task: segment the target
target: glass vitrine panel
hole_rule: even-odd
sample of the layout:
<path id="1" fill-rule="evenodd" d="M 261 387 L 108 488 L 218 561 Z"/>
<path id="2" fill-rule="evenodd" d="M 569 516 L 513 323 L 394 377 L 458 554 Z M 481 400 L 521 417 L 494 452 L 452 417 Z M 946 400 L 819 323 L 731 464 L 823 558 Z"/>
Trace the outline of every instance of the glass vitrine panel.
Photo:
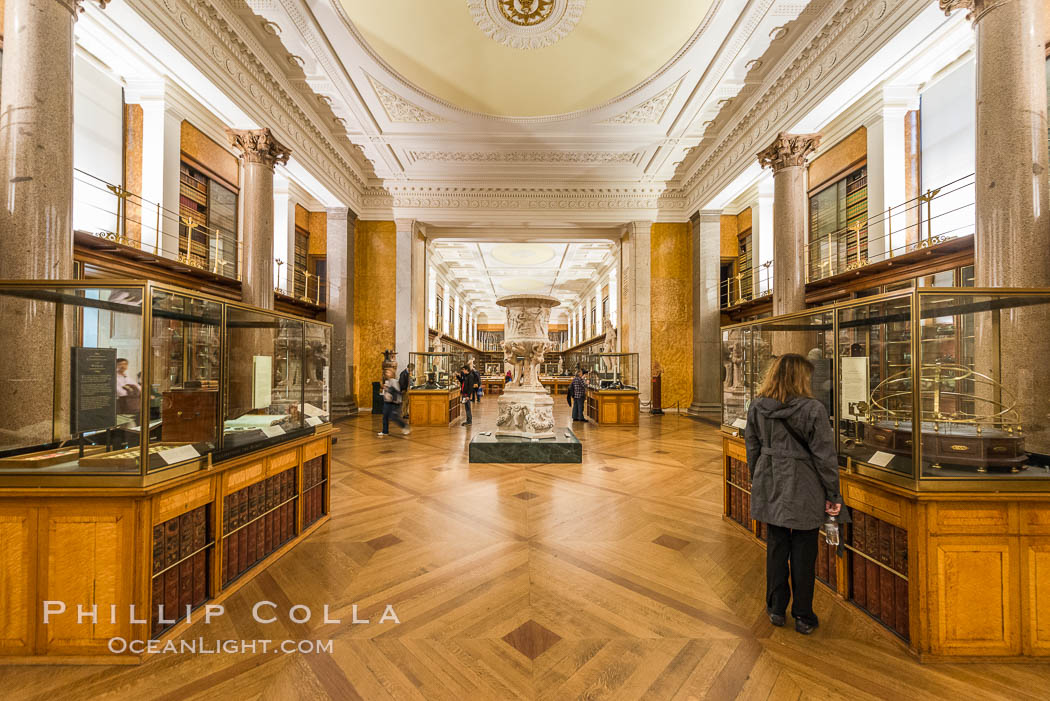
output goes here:
<path id="1" fill-rule="evenodd" d="M 0 319 L 5 320 L 0 345 L 3 361 L 0 366 L 0 473 L 136 474 L 141 470 L 143 412 L 147 410 L 143 394 L 144 348 L 143 308 L 144 286 L 24 286 L 0 286 Z"/>
<path id="2" fill-rule="evenodd" d="M 752 364 L 751 343 L 751 334 L 752 330 L 750 326 L 739 326 L 733 328 L 723 329 L 721 333 L 721 347 L 722 415 L 722 424 L 740 429 L 746 428 L 747 411 L 752 397 L 751 375 L 748 368 Z"/>
<path id="3" fill-rule="evenodd" d="M 773 361 L 777 356 L 789 353 L 796 353 L 807 359 L 814 367 L 811 380 L 811 392 L 825 407 L 830 417 L 835 414 L 834 399 L 834 311 L 824 310 L 787 318 L 774 318 L 756 323 L 752 328 L 751 344 L 753 361 L 749 365 L 747 383 L 751 400 L 760 388 Z"/>
<path id="4" fill-rule="evenodd" d="M 588 386 L 595 390 L 639 390 L 639 356 L 635 353 L 592 353 L 584 356 L 583 360 Z"/>
<path id="5" fill-rule="evenodd" d="M 1040 479 L 1050 478 L 1050 376 L 1040 364 L 1037 348 L 1050 330 L 1050 293 L 979 293 L 959 290 L 940 292 L 919 293 L 919 395 L 921 414 L 920 476 L 923 480 Z"/>
<path id="6" fill-rule="evenodd" d="M 218 302 L 156 288 L 152 292 L 151 355 L 149 391 L 150 471 L 168 466 L 163 459 L 167 451 L 177 448 L 188 457 L 210 453 L 218 447 L 218 425 L 221 370 L 221 339 L 222 305 Z"/>
<path id="7" fill-rule="evenodd" d="M 461 353 L 409 353 L 409 363 L 412 367 L 410 379 L 410 389 L 421 390 L 448 390 L 459 386 L 457 375 L 463 363 Z"/>
<path id="8" fill-rule="evenodd" d="M 837 419 L 840 454 L 873 468 L 913 478 L 913 451 L 914 441 L 912 421 L 913 398 L 912 387 L 912 296 L 908 294 L 839 309 L 837 346 L 838 400 Z"/>
<path id="9" fill-rule="evenodd" d="M 306 321 L 305 327 L 304 360 L 303 364 L 304 386 L 304 420 L 307 426 L 317 426 L 330 420 L 330 359 L 332 335 L 332 326 Z"/>
<path id="10" fill-rule="evenodd" d="M 227 391 L 223 431 L 225 449 L 242 448 L 246 445 L 265 442 L 302 429 L 305 425 L 303 360 L 304 326 L 302 321 L 254 309 L 228 306 L 226 314 L 226 335 Z"/>

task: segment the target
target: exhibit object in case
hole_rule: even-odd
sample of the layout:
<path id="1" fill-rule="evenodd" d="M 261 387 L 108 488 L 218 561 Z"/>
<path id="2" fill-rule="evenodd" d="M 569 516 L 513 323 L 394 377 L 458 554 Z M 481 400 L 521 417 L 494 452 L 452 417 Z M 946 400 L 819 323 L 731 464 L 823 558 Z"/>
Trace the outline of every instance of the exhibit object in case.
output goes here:
<path id="1" fill-rule="evenodd" d="M 639 386 L 639 355 L 635 353 L 593 353 L 582 356 L 581 363 L 586 373 L 585 378 L 588 384 L 586 417 L 597 424 L 622 425 L 637 425 L 640 413 Z"/>
<path id="2" fill-rule="evenodd" d="M 5 549 L 14 558 L 0 566 L 0 591 L 9 592 L 9 609 L 28 613 L 12 618 L 0 651 L 3 661 L 39 662 L 92 658 L 109 663 L 142 660 L 130 651 L 114 655 L 106 645 L 113 636 L 135 641 L 175 636 L 187 627 L 187 611 L 236 589 L 317 527 L 329 514 L 328 477 L 331 444 L 327 360 L 332 328 L 326 324 L 261 309 L 162 284 L 129 280 L 0 281 L 0 317 L 27 322 L 5 328 L 8 348 L 35 347 L 0 370 L 0 392 L 19 399 L 0 406 L 0 509 L 18 526 L 3 532 Z M 49 600 L 70 602 L 69 610 L 44 625 L 35 614 Z M 77 619 L 76 606 L 117 611 L 103 625 Z"/>
<path id="3" fill-rule="evenodd" d="M 409 415 L 413 425 L 424 426 L 446 426 L 461 417 L 460 386 L 458 374 L 465 363 L 464 356 L 461 352 L 448 352 L 446 353 L 409 353 L 409 364 L 414 366 L 407 395 L 403 400 L 408 402 Z"/>
<path id="4" fill-rule="evenodd" d="M 743 438 L 748 403 L 752 401 L 773 356 L 783 352 L 802 352 L 815 364 L 812 392 L 827 408 L 838 448 L 842 494 L 854 520 L 844 531 L 844 556 L 821 544 L 817 567 L 820 581 L 894 632 L 923 660 L 1050 656 L 1050 641 L 1039 622 L 1050 617 L 1050 598 L 1033 585 L 1037 565 L 1043 557 L 1050 518 L 1050 442 L 1047 438 L 1050 403 L 1046 375 L 1031 367 L 1037 353 L 1031 331 L 1050 318 L 1050 289 L 921 288 L 832 304 L 812 310 L 722 328 L 725 515 L 762 539 L 765 526 L 749 519 L 749 482 Z"/>

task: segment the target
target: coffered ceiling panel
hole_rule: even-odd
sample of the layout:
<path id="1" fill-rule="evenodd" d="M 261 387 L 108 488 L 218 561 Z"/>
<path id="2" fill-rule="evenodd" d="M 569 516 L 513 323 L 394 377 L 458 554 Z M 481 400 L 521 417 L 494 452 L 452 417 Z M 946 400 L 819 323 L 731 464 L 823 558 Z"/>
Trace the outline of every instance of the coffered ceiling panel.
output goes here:
<path id="1" fill-rule="evenodd" d="M 361 35 L 396 72 L 421 89 L 464 110 L 500 116 L 537 116 L 563 114 L 593 107 L 612 99 L 650 77 L 679 52 L 701 24 L 713 0 L 661 0 L 652 3 L 633 0 L 397 0 L 335 0 L 342 3 Z M 537 48 L 518 47 L 501 42 L 503 26 L 510 36 L 515 22 L 544 24 L 545 13 L 571 12 L 583 10 L 577 21 L 563 20 L 565 35 Z"/>
<path id="2" fill-rule="evenodd" d="M 431 262 L 456 283 L 463 293 L 479 310 L 498 317 L 502 312 L 495 302 L 499 298 L 511 294 L 535 293 L 555 296 L 565 304 L 572 302 L 615 262 L 615 244 L 605 241 L 565 243 L 555 242 L 473 242 L 447 241 L 438 239 L 431 244 Z"/>

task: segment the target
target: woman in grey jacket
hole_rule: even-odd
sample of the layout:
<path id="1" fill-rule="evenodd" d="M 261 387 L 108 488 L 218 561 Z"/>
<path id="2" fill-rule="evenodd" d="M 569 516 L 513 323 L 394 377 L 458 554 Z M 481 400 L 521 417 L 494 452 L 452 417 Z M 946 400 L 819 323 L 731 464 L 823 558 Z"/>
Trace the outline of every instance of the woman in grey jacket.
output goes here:
<path id="1" fill-rule="evenodd" d="M 812 364 L 800 355 L 791 353 L 776 358 L 749 409 L 745 432 L 748 466 L 752 478 L 751 517 L 767 524 L 767 612 L 773 625 L 784 626 L 787 603 L 792 599 L 792 614 L 797 632 L 809 634 L 820 624 L 812 608 L 819 529 L 827 514 L 838 515 L 841 509 L 837 457 L 833 432 L 826 407 L 811 395 Z"/>

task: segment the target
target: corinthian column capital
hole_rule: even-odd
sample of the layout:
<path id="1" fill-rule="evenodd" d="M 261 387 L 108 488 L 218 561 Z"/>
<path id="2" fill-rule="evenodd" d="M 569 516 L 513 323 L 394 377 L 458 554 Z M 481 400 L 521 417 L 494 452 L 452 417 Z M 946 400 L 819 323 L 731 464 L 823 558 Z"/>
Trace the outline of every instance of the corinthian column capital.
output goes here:
<path id="1" fill-rule="evenodd" d="M 57 2 L 71 13 L 75 20 L 79 13 L 83 13 L 84 9 L 83 5 L 86 0 L 56 0 Z M 93 0 L 99 7 L 99 8 L 104 10 L 106 6 L 111 0 Z"/>
<path id="2" fill-rule="evenodd" d="M 976 24 L 975 14 L 981 12 L 984 4 L 983 0 L 939 0 L 939 6 L 946 16 L 957 10 L 966 10 L 966 19 Z"/>
<path id="3" fill-rule="evenodd" d="M 246 163 L 259 163 L 272 169 L 276 164 L 285 165 L 291 154 L 291 150 L 278 142 L 269 128 L 246 130 L 233 129 L 227 128 L 226 132 L 231 145 L 238 150 Z"/>
<path id="4" fill-rule="evenodd" d="M 771 168 L 774 174 L 786 167 L 800 166 L 805 165 L 806 159 L 818 146 L 821 138 L 820 134 L 792 134 L 781 132 L 769 147 L 757 154 L 758 162 L 763 168 L 767 167 Z"/>

